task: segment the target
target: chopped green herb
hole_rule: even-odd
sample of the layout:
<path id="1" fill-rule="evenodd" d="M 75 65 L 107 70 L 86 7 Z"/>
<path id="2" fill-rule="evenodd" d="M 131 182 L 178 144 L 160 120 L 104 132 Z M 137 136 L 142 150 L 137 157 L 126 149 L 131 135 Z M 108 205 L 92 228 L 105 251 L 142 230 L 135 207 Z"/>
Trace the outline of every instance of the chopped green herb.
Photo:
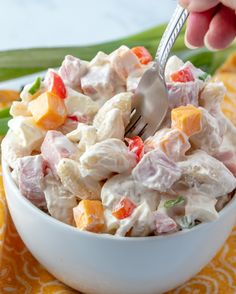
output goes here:
<path id="1" fill-rule="evenodd" d="M 178 222 L 182 229 L 188 229 L 192 228 L 195 224 L 195 223 L 191 218 L 190 216 L 184 216 L 178 221 L 180 222 Z"/>
<path id="2" fill-rule="evenodd" d="M 205 73 L 198 77 L 200 80 L 205 81 L 208 77 L 209 76 L 208 73 Z"/>
<path id="3" fill-rule="evenodd" d="M 179 205 L 184 203 L 185 201 L 183 197 L 181 196 L 180 196 L 176 199 L 174 199 L 165 201 L 164 206 L 166 208 L 170 208 L 176 205 Z"/>
<path id="4" fill-rule="evenodd" d="M 7 108 L 1 109 L 0 112 L 0 119 L 3 118 L 10 117 L 10 109 L 8 106 Z"/>
<path id="5" fill-rule="evenodd" d="M 41 79 L 39 76 L 34 82 L 32 86 L 31 87 L 28 92 L 32 95 L 33 95 L 39 90 L 41 83 Z"/>

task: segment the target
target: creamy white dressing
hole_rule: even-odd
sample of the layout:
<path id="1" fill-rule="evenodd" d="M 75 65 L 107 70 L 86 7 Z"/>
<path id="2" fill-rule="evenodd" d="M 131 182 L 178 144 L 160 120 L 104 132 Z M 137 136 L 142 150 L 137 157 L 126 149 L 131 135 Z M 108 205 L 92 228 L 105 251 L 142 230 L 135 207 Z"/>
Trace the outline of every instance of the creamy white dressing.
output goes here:
<path id="1" fill-rule="evenodd" d="M 28 164 L 31 171 L 35 157 L 40 151 L 48 168 L 44 173 L 44 190 L 48 212 L 54 217 L 66 223 L 74 225 L 72 209 L 82 200 L 99 200 L 103 203 L 105 225 L 104 232 L 122 236 L 147 236 L 151 234 L 164 234 L 191 227 L 197 222 L 212 221 L 218 217 L 218 212 L 230 199 L 230 194 L 236 187 L 236 129 L 222 114 L 220 106 L 226 91 L 222 83 L 203 81 L 204 72 L 196 68 L 189 62 L 183 63 L 177 56 L 172 56 L 167 63 L 165 75 L 169 92 L 169 110 L 162 128 L 155 134 L 144 142 L 144 150 L 140 150 L 142 143 L 131 150 L 125 142 L 125 127 L 129 124 L 134 93 L 143 74 L 153 63 L 142 65 L 136 54 L 126 46 L 122 46 L 108 55 L 100 51 L 89 63 L 72 56 L 66 56 L 58 72 L 64 82 L 67 94 L 63 102 L 65 104 L 67 119 L 57 130 L 46 131 L 36 125 L 28 109 L 28 103 L 35 97 L 28 92 L 32 84 L 25 86 L 20 96 L 22 100 L 13 103 L 11 110 L 14 118 L 9 122 L 9 131 L 2 143 L 2 152 L 4 158 L 13 170 L 12 175 L 18 185 L 23 177 L 17 169 L 17 160 L 26 160 L 28 155 L 32 157 Z M 201 131 L 190 138 L 181 130 L 171 128 L 171 109 L 190 104 L 202 110 Z M 171 73 L 187 69 L 192 73 L 193 82 L 173 82 Z M 113 211 L 118 208 L 124 198 L 133 206 L 133 210 L 125 214 L 119 219 L 113 215 Z M 40 92 L 46 91 L 46 82 L 41 83 Z M 140 151 L 140 158 L 134 153 Z M 26 191 L 31 193 L 29 184 Z M 57 131 L 63 130 L 63 134 Z"/>

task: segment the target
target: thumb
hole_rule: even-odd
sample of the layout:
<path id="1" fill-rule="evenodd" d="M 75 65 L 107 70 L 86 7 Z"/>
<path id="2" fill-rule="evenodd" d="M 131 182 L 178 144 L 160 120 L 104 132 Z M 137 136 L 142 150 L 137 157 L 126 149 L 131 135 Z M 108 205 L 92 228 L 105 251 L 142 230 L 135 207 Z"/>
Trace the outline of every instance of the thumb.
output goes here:
<path id="1" fill-rule="evenodd" d="M 226 6 L 229 8 L 230 8 L 236 11 L 236 1 L 234 0 L 222 0 L 221 2 Z"/>
<path id="2" fill-rule="evenodd" d="M 180 0 L 179 2 L 181 6 L 185 7 L 187 9 L 191 12 L 202 12 L 210 9 L 214 7 L 220 3 L 220 1 L 218 0 L 184 0 Z M 225 0 L 225 2 L 234 2 L 236 1 L 229 0 Z"/>

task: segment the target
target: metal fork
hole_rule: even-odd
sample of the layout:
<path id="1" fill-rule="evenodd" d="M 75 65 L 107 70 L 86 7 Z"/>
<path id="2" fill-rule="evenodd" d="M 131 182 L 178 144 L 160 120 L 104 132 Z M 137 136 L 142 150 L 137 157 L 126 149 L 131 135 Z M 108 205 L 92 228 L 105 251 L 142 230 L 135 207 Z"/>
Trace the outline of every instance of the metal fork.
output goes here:
<path id="1" fill-rule="evenodd" d="M 172 48 L 189 14 L 187 10 L 178 5 L 163 35 L 158 48 L 154 62 L 152 67 L 145 72 L 141 79 L 133 97 L 132 106 L 131 120 L 126 129 L 126 137 L 141 136 L 144 140 L 155 133 L 157 131 L 165 117 L 168 109 L 168 94 L 165 81 L 165 67 Z"/>

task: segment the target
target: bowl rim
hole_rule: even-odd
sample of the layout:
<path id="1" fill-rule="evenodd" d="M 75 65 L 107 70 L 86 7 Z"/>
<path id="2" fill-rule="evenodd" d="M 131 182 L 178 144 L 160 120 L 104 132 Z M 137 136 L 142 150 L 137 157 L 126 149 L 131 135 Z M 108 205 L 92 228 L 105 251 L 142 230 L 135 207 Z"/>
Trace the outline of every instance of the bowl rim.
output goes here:
<path id="1" fill-rule="evenodd" d="M 48 221 L 54 225 L 61 227 L 63 229 L 69 230 L 74 233 L 83 235 L 90 238 L 107 239 L 111 241 L 131 242 L 136 242 L 140 241 L 144 242 L 151 241 L 155 241 L 174 238 L 184 235 L 188 234 L 193 233 L 202 229 L 208 230 L 212 226 L 216 223 L 220 221 L 223 216 L 227 214 L 229 210 L 233 209 L 233 205 L 236 204 L 236 192 L 234 196 L 219 213 L 219 217 L 215 220 L 205 223 L 201 223 L 194 227 L 190 229 L 186 229 L 172 233 L 164 235 L 155 236 L 137 237 L 131 237 L 119 236 L 108 234 L 99 234 L 87 231 L 83 231 L 76 228 L 72 226 L 54 218 L 41 210 L 33 204 L 26 198 L 21 194 L 19 189 L 13 179 L 10 170 L 9 166 L 6 162 L 2 156 L 2 175 L 4 183 L 5 184 L 4 178 L 9 182 L 12 187 L 12 190 L 14 194 L 23 205 L 27 207 L 27 209 L 33 210 L 40 217 L 44 218 L 45 221 Z M 7 193 L 5 193 L 7 200 Z"/>

